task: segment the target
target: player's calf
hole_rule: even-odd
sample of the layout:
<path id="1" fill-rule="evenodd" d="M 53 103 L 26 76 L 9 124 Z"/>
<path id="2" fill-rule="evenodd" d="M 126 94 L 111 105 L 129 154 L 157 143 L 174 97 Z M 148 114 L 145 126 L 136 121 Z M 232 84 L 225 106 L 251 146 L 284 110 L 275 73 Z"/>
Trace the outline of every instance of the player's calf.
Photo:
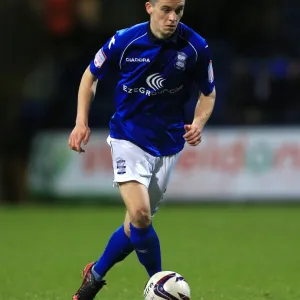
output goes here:
<path id="1" fill-rule="evenodd" d="M 119 188 L 130 218 L 130 240 L 136 252 L 140 262 L 144 265 L 149 275 L 151 276 L 157 272 L 161 271 L 161 260 L 160 245 L 158 237 L 152 225 L 151 218 L 151 213 L 149 195 L 146 186 L 135 181 L 125 182 L 126 183 L 119 184 Z"/>
<path id="2" fill-rule="evenodd" d="M 162 271 L 161 261 L 161 257 L 160 244 L 159 239 L 151 223 L 147 227 L 139 228 L 135 227 L 131 222 L 130 224 L 130 229 L 131 233 L 130 238 L 132 244 L 135 250 L 140 262 L 144 265 L 150 277 L 156 273 Z"/>

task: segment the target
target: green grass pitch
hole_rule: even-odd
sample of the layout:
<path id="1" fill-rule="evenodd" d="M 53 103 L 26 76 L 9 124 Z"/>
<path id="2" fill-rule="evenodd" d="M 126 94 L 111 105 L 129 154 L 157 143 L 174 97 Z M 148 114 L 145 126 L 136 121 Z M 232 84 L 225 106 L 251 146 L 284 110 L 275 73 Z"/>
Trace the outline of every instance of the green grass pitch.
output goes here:
<path id="1" fill-rule="evenodd" d="M 161 241 L 163 268 L 181 273 L 190 284 L 192 299 L 203 300 L 300 300 L 300 206 L 181 206 L 174 207 L 169 205 L 161 208 L 153 220 Z M 120 207 L 65 207 L 24 207 L 14 208 L 0 207 L 0 300 L 65 300 L 70 299 L 81 283 L 80 270 L 89 262 L 98 258 L 112 232 L 122 222 L 124 210 Z M 108 285 L 98 294 L 97 299 L 116 300 L 142 300 L 143 288 L 147 278 L 147 274 L 133 253 L 127 260 L 115 266 L 107 275 Z"/>

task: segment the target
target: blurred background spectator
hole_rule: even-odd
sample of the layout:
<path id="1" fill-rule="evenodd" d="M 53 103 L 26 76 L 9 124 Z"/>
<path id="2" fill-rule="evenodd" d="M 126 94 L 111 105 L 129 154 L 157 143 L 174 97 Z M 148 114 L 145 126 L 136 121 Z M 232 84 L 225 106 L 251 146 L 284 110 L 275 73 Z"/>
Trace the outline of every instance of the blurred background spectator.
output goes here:
<path id="1" fill-rule="evenodd" d="M 77 92 L 82 73 L 100 47 L 119 29 L 148 20 L 143 1 L 136 0 L 4 0 L 0 3 L 1 19 L 1 91 L 0 112 L 2 145 L 0 156 L 0 187 L 1 199 L 8 202 L 19 202 L 23 198 L 26 182 L 27 164 L 31 140 L 35 133 L 41 130 L 64 129 L 71 130 L 74 124 L 76 110 Z M 295 0 L 275 1 L 270 0 L 234 1 L 213 0 L 208 2 L 188 1 L 183 21 L 207 39 L 212 52 L 218 94 L 216 107 L 209 126 L 288 125 L 300 125 L 300 25 L 300 2 Z M 90 125 L 94 128 L 107 128 L 110 117 L 114 109 L 113 93 L 115 81 L 109 78 L 98 84 L 97 95 L 92 107 Z M 191 117 L 196 98 L 194 94 L 187 106 L 187 118 Z"/>

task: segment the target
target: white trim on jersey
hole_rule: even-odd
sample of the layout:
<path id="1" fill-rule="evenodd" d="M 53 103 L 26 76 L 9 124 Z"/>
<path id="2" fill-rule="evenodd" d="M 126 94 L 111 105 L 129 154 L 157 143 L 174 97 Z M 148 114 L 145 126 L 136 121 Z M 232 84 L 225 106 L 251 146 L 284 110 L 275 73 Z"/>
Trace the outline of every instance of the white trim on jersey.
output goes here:
<path id="1" fill-rule="evenodd" d="M 179 35 L 179 37 L 189 43 L 189 44 L 194 50 L 196 54 L 196 62 L 198 59 L 198 53 L 196 49 L 191 42 Z"/>
<path id="2" fill-rule="evenodd" d="M 120 59 L 119 64 L 120 70 L 121 68 L 121 63 L 125 53 L 127 49 L 132 43 L 141 38 L 145 36 L 146 34 L 147 36 L 147 31 L 146 33 L 141 36 L 140 36 L 129 43 L 124 50 L 122 54 Z"/>

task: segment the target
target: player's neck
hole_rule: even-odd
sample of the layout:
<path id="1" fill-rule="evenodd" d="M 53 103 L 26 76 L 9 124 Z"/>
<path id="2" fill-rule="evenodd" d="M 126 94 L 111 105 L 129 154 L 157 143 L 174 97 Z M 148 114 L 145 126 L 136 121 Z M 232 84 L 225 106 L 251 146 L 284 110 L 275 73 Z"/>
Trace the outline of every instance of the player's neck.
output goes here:
<path id="1" fill-rule="evenodd" d="M 153 27 L 151 20 L 150 23 L 150 29 L 153 35 L 158 39 L 162 40 L 166 40 L 168 38 L 164 36 L 163 36 L 161 32 L 158 30 L 154 28 L 154 25 Z"/>

